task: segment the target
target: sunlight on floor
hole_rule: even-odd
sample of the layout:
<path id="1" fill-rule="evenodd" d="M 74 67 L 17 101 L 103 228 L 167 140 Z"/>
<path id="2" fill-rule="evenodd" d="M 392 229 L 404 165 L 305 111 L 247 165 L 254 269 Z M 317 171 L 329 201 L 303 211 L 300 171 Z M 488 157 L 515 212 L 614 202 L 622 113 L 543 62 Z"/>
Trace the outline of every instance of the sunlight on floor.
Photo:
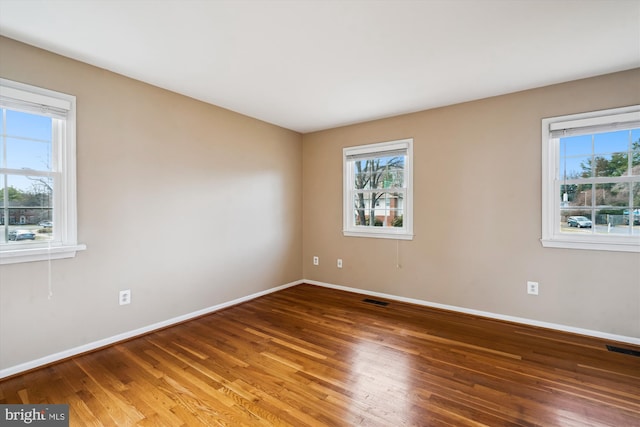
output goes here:
<path id="1" fill-rule="evenodd" d="M 356 348 L 353 354 L 350 384 L 353 384 L 351 401 L 354 406 L 352 413 L 354 417 L 360 417 L 364 411 L 377 421 L 392 421 L 397 425 L 406 425 L 410 420 L 404 419 L 411 414 L 412 399 L 410 395 L 412 382 L 410 377 L 411 361 L 407 354 L 386 346 L 382 343 L 367 341 L 363 340 Z"/>

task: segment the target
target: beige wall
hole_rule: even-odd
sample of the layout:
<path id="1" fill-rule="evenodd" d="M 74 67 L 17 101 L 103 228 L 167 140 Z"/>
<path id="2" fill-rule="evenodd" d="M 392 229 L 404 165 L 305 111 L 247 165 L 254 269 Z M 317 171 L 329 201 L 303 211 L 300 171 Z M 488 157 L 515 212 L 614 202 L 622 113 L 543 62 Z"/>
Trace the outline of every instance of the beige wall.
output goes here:
<path id="1" fill-rule="evenodd" d="M 0 370 L 305 278 L 360 289 L 632 337 L 640 337 L 640 258 L 638 254 L 549 249 L 540 246 L 540 118 L 640 103 L 640 70 L 626 72 L 301 136 L 296 133 L 0 37 L 0 76 L 76 95 L 78 103 L 78 170 L 79 240 L 89 248 L 73 259 L 0 266 Z M 342 147 L 411 137 L 415 138 L 415 238 L 412 242 L 342 237 Z M 133 304 L 122 307 L 117 305 L 118 290 L 131 288 Z M 526 280 L 540 281 L 540 295 L 532 298 L 525 293 Z M 311 261 L 313 254 L 321 257 L 321 266 L 314 267 Z M 338 257 L 344 260 L 344 269 L 334 267 Z M 54 296 L 48 300 L 49 278 Z"/>
<path id="2" fill-rule="evenodd" d="M 59 352 L 295 281 L 302 277 L 301 136 L 296 133 L 130 79 L 0 37 L 0 76 L 75 95 L 77 99 L 77 129 L 79 241 L 89 247 L 72 259 L 51 261 L 52 299 L 48 299 L 49 264 L 45 262 L 0 266 L 0 370 Z M 132 305 L 122 307 L 117 304 L 119 289 L 132 289 Z"/>
<path id="3" fill-rule="evenodd" d="M 630 71 L 579 81 L 310 134 L 303 136 L 303 248 L 304 277 L 308 279 L 432 302 L 630 337 L 640 338 L 640 254 L 543 248 L 539 240 L 541 236 L 541 118 L 640 103 L 640 69 Z M 342 147 L 414 137 L 414 230 L 417 237 L 412 241 L 342 237 Z M 526 294 L 526 280 L 540 282 L 540 296 Z M 336 258 L 343 258 L 344 269 L 336 269 Z M 320 266 L 312 266 L 313 255 L 320 256 Z M 401 268 L 396 267 L 398 257 Z"/>

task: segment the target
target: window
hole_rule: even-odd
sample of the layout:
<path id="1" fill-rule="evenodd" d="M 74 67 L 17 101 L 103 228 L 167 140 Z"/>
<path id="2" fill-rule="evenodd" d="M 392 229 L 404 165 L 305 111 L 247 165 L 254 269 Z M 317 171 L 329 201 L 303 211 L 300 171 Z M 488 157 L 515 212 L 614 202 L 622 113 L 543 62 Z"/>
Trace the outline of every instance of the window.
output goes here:
<path id="1" fill-rule="evenodd" d="M 76 219 L 75 143 L 75 97 L 7 80 L 0 79 L 1 138 L 0 143 L 0 187 L 2 191 L 0 198 L 0 264 L 73 257 L 77 250 L 86 249 L 77 243 Z"/>
<path id="2" fill-rule="evenodd" d="M 346 148 L 343 149 L 344 174 L 343 235 L 348 236 L 387 238 L 409 240 L 413 239 L 412 196 L 412 139 L 394 141 Z"/>
<path id="3" fill-rule="evenodd" d="M 640 105 L 622 108 L 546 119 L 542 121 L 543 178 L 542 245 L 548 247 L 640 252 Z"/>

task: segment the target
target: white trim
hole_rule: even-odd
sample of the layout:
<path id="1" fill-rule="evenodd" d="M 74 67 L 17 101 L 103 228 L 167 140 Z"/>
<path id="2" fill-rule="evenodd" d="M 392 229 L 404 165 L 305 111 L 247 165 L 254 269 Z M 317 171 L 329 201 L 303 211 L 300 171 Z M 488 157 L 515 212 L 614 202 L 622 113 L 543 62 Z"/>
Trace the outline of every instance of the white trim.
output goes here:
<path id="1" fill-rule="evenodd" d="M 209 307 L 136 329 L 76 347 L 0 370 L 0 379 L 14 375 L 78 355 L 95 350 L 146 334 L 205 315 L 272 293 L 294 286 L 304 283 L 303 279 L 289 283 L 213 306 Z"/>
<path id="2" fill-rule="evenodd" d="M 26 248 L 22 247 L 9 251 L 4 251 L 0 252 L 0 265 L 19 263 L 26 262 L 41 261 L 58 259 L 71 258 L 75 257 L 77 251 L 86 250 L 86 245 L 82 244 L 78 244 L 76 245 L 71 245 L 44 247 Z"/>
<path id="3" fill-rule="evenodd" d="M 597 250 L 610 251 L 625 252 L 640 253 L 640 245 L 632 244 L 635 242 L 624 243 L 620 242 L 614 243 L 610 243 L 599 241 L 589 241 L 558 238 L 553 238 L 551 239 L 540 239 L 541 244 L 545 247 L 554 248 L 574 249 L 585 250 Z"/>
<path id="4" fill-rule="evenodd" d="M 311 280 L 304 280 L 301 282 L 305 283 L 333 289 L 398 301 L 429 307 L 452 311 L 467 314 L 526 325 L 538 327 L 587 336 L 636 345 L 640 345 L 640 338 L 619 335 L 565 325 L 506 315 L 466 308 L 399 296 L 360 289 Z"/>
<path id="5" fill-rule="evenodd" d="M 405 232 L 394 232 L 388 228 L 383 228 L 379 227 L 373 228 L 373 226 L 371 230 L 368 229 L 364 231 L 343 230 L 343 236 L 351 237 L 372 238 L 380 238 L 400 240 L 413 240 L 415 234 L 409 234 Z"/>

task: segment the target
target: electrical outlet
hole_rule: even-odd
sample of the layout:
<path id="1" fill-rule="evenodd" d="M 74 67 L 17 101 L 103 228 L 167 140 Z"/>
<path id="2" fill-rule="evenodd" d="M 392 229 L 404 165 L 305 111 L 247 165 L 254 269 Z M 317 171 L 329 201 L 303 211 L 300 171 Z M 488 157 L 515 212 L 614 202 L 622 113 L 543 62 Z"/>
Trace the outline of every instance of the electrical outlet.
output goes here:
<path id="1" fill-rule="evenodd" d="M 319 265 L 319 258 L 318 256 L 314 256 L 313 259 L 313 264 L 317 266 Z"/>
<path id="2" fill-rule="evenodd" d="M 337 268 L 341 268 L 343 267 L 343 263 L 342 259 L 337 259 Z"/>
<path id="3" fill-rule="evenodd" d="M 538 295 L 539 287 L 539 283 L 537 282 L 528 281 L 527 284 L 527 293 L 531 295 Z"/>
<path id="4" fill-rule="evenodd" d="M 122 305 L 126 305 L 131 303 L 131 290 L 121 290 L 119 293 L 119 304 Z"/>

